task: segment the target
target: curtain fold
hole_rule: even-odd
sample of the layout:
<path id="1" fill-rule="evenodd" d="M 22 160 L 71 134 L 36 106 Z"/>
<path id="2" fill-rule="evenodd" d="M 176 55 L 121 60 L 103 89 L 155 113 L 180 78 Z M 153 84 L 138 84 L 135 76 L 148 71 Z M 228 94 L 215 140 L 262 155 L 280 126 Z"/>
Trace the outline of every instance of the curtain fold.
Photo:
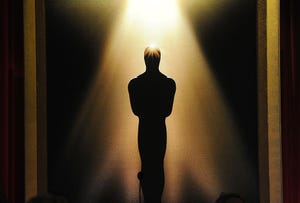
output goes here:
<path id="1" fill-rule="evenodd" d="M 300 203 L 300 190 L 299 186 L 300 182 L 300 107 L 300 52 L 300 2 L 297 0 L 285 0 L 281 2 L 281 58 L 281 75 L 282 97 L 282 138 L 283 172 L 283 191 L 284 203 Z"/>
<path id="2" fill-rule="evenodd" d="M 0 3 L 0 191 L 11 203 L 24 202 L 24 77 L 23 54 L 23 0 L 1 0 Z"/>
<path id="3" fill-rule="evenodd" d="M 24 202 L 24 77 L 23 54 L 23 0 L 1 0 L 0 3 L 0 192 L 5 194 L 11 203 L 15 203 Z M 282 135 L 283 169 L 283 181 L 284 203 L 300 203 L 300 108 L 300 15 L 300 2 L 297 0 L 283 0 L 281 3 L 281 73 L 282 98 Z"/>

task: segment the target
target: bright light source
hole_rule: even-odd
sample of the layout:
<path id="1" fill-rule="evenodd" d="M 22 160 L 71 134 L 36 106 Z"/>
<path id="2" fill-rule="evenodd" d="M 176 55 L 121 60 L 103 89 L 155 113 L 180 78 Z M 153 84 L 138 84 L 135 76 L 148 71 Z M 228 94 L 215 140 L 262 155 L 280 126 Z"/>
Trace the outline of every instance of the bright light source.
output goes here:
<path id="1" fill-rule="evenodd" d="M 128 11 L 127 15 L 130 23 L 137 23 L 143 26 L 143 29 L 153 32 L 154 31 L 161 31 L 160 29 L 168 27 L 173 25 L 176 23 L 178 16 L 178 11 L 177 4 L 176 0 L 130 0 L 128 4 Z"/>
<path id="2" fill-rule="evenodd" d="M 153 44 L 152 42 L 149 46 L 150 49 L 156 49 L 157 48 L 157 44 L 153 42 Z"/>
<path id="3" fill-rule="evenodd" d="M 116 24 L 105 45 L 104 54 L 100 57 L 99 72 L 96 74 L 86 101 L 78 118 L 78 122 L 73 132 L 80 134 L 93 135 L 96 131 L 99 141 L 99 149 L 103 155 L 90 179 L 86 194 L 98 196 L 100 191 L 104 192 L 104 188 L 109 184 L 110 177 L 113 181 L 117 177 L 122 185 L 124 196 L 124 202 L 138 202 L 138 182 L 135 175 L 140 169 L 140 163 L 137 146 L 137 128 L 138 120 L 131 111 L 127 86 L 130 80 L 145 71 L 143 56 L 144 49 L 149 43 L 154 41 L 158 43 L 164 57 L 161 61 L 160 70 L 168 76 L 175 79 L 177 86 L 172 114 L 167 120 L 168 142 L 165 160 L 166 184 L 164 195 L 165 202 L 185 202 L 180 199 L 184 195 L 186 176 L 192 177 L 200 191 L 212 202 L 227 185 L 221 180 L 229 177 L 219 177 L 219 167 L 224 171 L 232 170 L 229 162 L 221 166 L 219 162 L 228 161 L 228 157 L 233 157 L 234 163 L 238 163 L 244 167 L 243 173 L 235 173 L 235 179 L 240 181 L 244 179 L 250 168 L 242 157 L 242 151 L 238 142 L 235 138 L 237 134 L 237 127 L 234 122 L 230 111 L 222 95 L 202 51 L 199 43 L 188 23 L 179 12 L 176 0 L 128 0 L 128 8 Z M 156 43 L 151 43 L 150 47 L 156 48 Z"/>

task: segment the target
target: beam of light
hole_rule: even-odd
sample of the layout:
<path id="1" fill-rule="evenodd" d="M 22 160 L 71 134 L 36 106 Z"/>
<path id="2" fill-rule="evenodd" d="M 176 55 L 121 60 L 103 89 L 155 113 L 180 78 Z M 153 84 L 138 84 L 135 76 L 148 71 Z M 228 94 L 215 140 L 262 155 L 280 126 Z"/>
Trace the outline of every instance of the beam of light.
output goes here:
<path id="1" fill-rule="evenodd" d="M 109 186 L 109 180 L 116 175 L 124 193 L 124 202 L 138 202 L 138 183 L 136 175 L 140 168 L 140 163 L 137 146 L 137 128 L 138 120 L 131 112 L 127 88 L 128 82 L 146 69 L 143 60 L 144 48 L 154 41 L 160 49 L 162 54 L 160 70 L 176 81 L 177 87 L 172 115 L 167 120 L 168 141 L 165 162 L 165 170 L 166 178 L 163 202 L 184 202 L 181 197 L 189 195 L 184 193 L 185 172 L 191 174 L 198 188 L 208 201 L 212 201 L 231 183 L 223 182 L 216 168 L 221 167 L 229 173 L 233 173 L 237 181 L 253 183 L 250 177 L 245 180 L 244 173 L 251 173 L 249 165 L 243 158 L 243 153 L 238 140 L 238 130 L 234 122 L 229 109 L 210 70 L 207 62 L 202 52 L 201 47 L 174 0 L 161 1 L 155 0 L 148 1 L 132 0 L 128 2 L 127 9 L 116 24 L 105 46 L 105 50 L 99 65 L 99 69 L 78 119 L 73 132 L 79 135 L 81 131 L 88 135 L 97 134 L 97 139 L 93 140 L 99 145 L 98 153 L 101 155 L 87 183 L 86 199 L 81 201 L 92 202 L 93 197 L 101 195 L 105 187 Z M 242 171 L 231 171 L 230 164 L 239 163 L 243 169 Z"/>
<path id="2" fill-rule="evenodd" d="M 157 32 L 161 30 L 161 29 L 165 29 L 174 26 L 177 22 L 178 17 L 179 14 L 176 0 L 162 0 L 164 1 L 158 0 L 130 0 L 128 3 L 127 14 L 126 15 L 127 20 L 127 24 L 139 24 L 141 29 L 147 32 Z"/>

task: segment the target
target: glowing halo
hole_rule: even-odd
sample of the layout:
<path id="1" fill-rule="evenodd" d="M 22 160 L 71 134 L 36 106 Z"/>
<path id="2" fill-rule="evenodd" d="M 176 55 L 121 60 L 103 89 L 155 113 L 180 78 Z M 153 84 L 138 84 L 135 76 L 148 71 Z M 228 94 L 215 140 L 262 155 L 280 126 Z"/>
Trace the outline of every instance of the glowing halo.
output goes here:
<path id="1" fill-rule="evenodd" d="M 157 44 L 155 42 L 151 42 L 153 43 L 150 43 L 148 47 L 153 50 L 154 49 L 158 48 Z"/>
<path id="2" fill-rule="evenodd" d="M 85 128 L 89 135 L 95 132 L 99 138 L 99 144 L 103 159 L 98 164 L 92 173 L 85 192 L 89 196 L 96 196 L 104 188 L 111 177 L 118 175 L 118 182 L 124 191 L 124 202 L 135 202 L 138 198 L 138 182 L 135 175 L 140 169 L 137 145 L 137 127 L 138 119 L 132 113 L 130 107 L 127 86 L 130 80 L 143 72 L 145 67 L 142 53 L 150 41 L 150 47 L 155 47 L 158 43 L 164 57 L 161 61 L 160 70 L 168 76 L 173 78 L 176 82 L 177 86 L 172 114 L 167 119 L 168 142 L 165 163 L 166 182 L 164 193 L 164 199 L 168 202 L 181 202 L 184 191 L 184 183 L 187 173 L 195 181 L 199 190 L 212 202 L 226 186 L 227 183 L 222 182 L 216 170 L 221 162 L 231 157 L 234 162 L 240 163 L 243 167 L 243 173 L 251 174 L 247 161 L 243 160 L 243 152 L 240 148 L 239 140 L 235 139 L 239 133 L 229 108 L 202 52 L 201 46 L 185 18 L 180 13 L 176 0 L 128 0 L 127 8 L 116 23 L 104 47 L 104 54 L 100 57 L 99 68 L 94 80 L 74 132 L 80 127 Z M 251 179 L 244 180 L 244 174 L 236 173 L 237 181 L 243 181 L 252 184 Z M 221 169 L 230 170 L 230 164 L 225 164 Z"/>

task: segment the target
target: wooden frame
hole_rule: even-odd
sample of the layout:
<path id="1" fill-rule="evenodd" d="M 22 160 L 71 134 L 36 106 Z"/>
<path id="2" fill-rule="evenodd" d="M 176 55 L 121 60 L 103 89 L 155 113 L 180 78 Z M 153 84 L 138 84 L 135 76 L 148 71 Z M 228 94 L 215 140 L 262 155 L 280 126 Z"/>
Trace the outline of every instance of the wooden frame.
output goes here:
<path id="1" fill-rule="evenodd" d="M 257 9 L 258 13 L 257 18 L 258 74 L 258 117 L 259 169 L 260 195 L 260 202 L 265 203 L 269 202 L 276 203 L 282 203 L 282 164 L 281 141 L 280 77 L 280 53 L 279 40 L 280 0 L 257 0 Z M 44 1 L 28 0 L 24 0 L 24 38 L 25 82 L 25 188 L 25 196 L 26 200 L 38 194 L 42 194 L 47 192 L 47 150 L 46 127 L 46 93 L 45 40 L 45 16 Z"/>
<path id="2" fill-rule="evenodd" d="M 24 14 L 24 70 L 25 80 L 24 78 L 25 96 L 25 144 L 25 200 L 27 201 L 32 197 L 36 195 L 46 193 L 47 191 L 47 146 L 46 125 L 47 121 L 46 112 L 46 79 L 45 28 L 45 16 L 44 1 L 26 0 L 23 2 Z"/>
<path id="3" fill-rule="evenodd" d="M 281 113 L 280 104 L 281 100 L 280 87 L 280 35 L 279 31 L 280 27 L 280 0 L 258 0 L 257 4 L 258 12 L 257 20 L 258 40 L 258 116 L 258 125 L 259 159 L 260 193 L 260 202 L 266 202 L 279 203 L 283 202 L 282 179 L 282 163 L 281 140 Z"/>

